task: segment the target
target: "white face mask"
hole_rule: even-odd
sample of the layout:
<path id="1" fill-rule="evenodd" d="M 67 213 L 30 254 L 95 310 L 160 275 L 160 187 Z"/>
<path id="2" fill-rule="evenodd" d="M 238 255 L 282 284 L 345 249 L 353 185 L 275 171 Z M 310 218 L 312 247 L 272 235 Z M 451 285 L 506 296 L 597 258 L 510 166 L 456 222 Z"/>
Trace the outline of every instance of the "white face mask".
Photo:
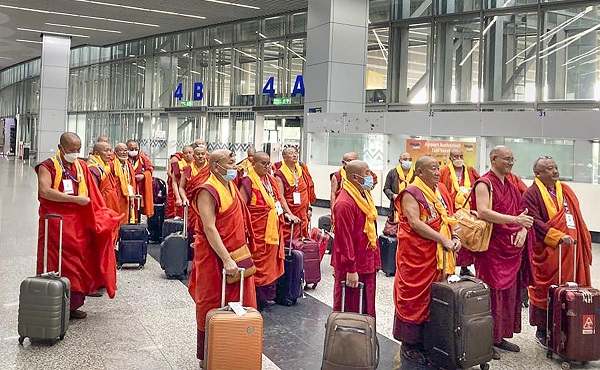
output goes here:
<path id="1" fill-rule="evenodd" d="M 453 160 L 452 162 L 455 168 L 456 167 L 462 167 L 464 164 L 464 160 L 462 159 L 455 159 L 457 160 Z"/>
<path id="2" fill-rule="evenodd" d="M 63 154 L 63 157 L 65 161 L 69 163 L 73 163 L 78 159 L 79 153 L 71 153 L 67 154 Z"/>
<path id="3" fill-rule="evenodd" d="M 132 150 L 128 152 L 129 156 L 132 157 L 136 157 L 139 153 L 139 151 L 136 151 Z"/>

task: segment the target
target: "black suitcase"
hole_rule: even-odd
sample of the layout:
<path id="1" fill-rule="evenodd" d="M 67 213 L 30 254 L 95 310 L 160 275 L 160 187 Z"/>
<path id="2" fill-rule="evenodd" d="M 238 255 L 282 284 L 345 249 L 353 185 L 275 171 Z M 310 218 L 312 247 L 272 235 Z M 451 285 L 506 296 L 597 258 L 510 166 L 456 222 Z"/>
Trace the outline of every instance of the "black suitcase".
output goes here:
<path id="1" fill-rule="evenodd" d="M 446 369 L 465 369 L 477 365 L 482 369 L 488 369 L 493 356 L 493 318 L 491 314 L 491 306 L 490 289 L 484 282 L 473 277 L 462 276 L 458 282 L 448 283 L 444 272 L 444 279 L 440 282 L 434 282 L 431 287 L 430 320 L 425 327 L 424 336 L 424 345 L 433 364 Z"/>
<path id="2" fill-rule="evenodd" d="M 183 231 L 184 227 L 184 222 L 182 218 L 176 217 L 177 218 L 173 218 L 165 219 L 162 228 L 162 236 L 163 240 L 169 235 L 174 233 Z"/>
<path id="3" fill-rule="evenodd" d="M 123 264 L 138 264 L 141 269 L 146 264 L 147 253 L 147 247 L 149 239 L 148 231 L 145 225 L 135 224 L 125 224 L 120 227 L 119 234 L 119 247 L 116 254 L 117 269 L 121 269 Z M 136 199 L 141 199 L 140 195 L 135 195 L 130 197 L 132 205 Z M 130 206 L 130 210 L 135 210 L 133 206 Z"/>
<path id="4" fill-rule="evenodd" d="M 34 277 L 29 277 L 22 281 L 20 288 L 18 315 L 18 325 L 19 343 L 23 344 L 24 339 L 28 337 L 32 339 L 47 340 L 63 339 L 69 326 L 70 304 L 70 279 L 61 276 L 62 258 L 62 235 L 63 221 L 61 216 L 55 215 L 45 215 L 44 261 L 43 273 Z M 49 219 L 59 219 L 60 223 L 59 229 L 60 234 L 59 238 L 58 267 L 57 272 L 47 272 L 48 226 Z"/>
<path id="5" fill-rule="evenodd" d="M 285 248 L 284 273 L 277 281 L 276 303 L 287 306 L 291 306 L 295 304 L 298 298 L 302 297 L 304 293 L 304 261 L 305 257 L 302 251 L 290 248 Z M 292 244 L 293 232 L 293 223 L 290 235 L 290 245 Z"/>
<path id="6" fill-rule="evenodd" d="M 319 216 L 318 223 L 318 227 L 319 229 L 323 229 L 328 232 L 331 232 L 331 216 L 328 214 L 320 217 Z"/>
<path id="7" fill-rule="evenodd" d="M 380 247 L 381 265 L 381 269 L 387 277 L 394 276 L 396 271 L 396 253 L 398 241 L 396 236 L 388 236 L 383 234 L 379 236 Z"/>
<path id="8" fill-rule="evenodd" d="M 154 204 L 154 215 L 148 219 L 148 228 L 150 241 L 155 242 L 160 242 L 162 238 L 162 227 L 164 222 L 165 216 L 165 204 Z"/>
<path id="9" fill-rule="evenodd" d="M 173 233 L 165 237 L 160 247 L 160 265 L 168 279 L 179 278 L 187 274 L 188 260 L 188 251 L 189 245 L 187 231 L 187 220 L 188 208 L 184 207 L 184 213 L 183 230 L 178 232 Z"/>

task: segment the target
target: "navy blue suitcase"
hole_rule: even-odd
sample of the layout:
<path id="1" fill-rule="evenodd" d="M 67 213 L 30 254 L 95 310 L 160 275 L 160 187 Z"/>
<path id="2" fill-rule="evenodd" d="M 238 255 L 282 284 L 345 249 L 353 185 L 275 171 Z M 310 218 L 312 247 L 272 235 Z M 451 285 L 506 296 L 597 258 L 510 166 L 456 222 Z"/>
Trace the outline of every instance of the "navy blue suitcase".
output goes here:
<path id="1" fill-rule="evenodd" d="M 296 303 L 297 299 L 303 297 L 304 277 L 304 253 L 301 251 L 289 248 L 285 248 L 284 273 L 277 281 L 277 286 L 276 303 L 287 306 L 291 306 Z"/>
<path id="2" fill-rule="evenodd" d="M 188 239 L 187 222 L 188 210 L 185 206 L 184 211 L 183 230 L 178 232 L 172 233 L 165 237 L 160 247 L 160 265 L 168 279 L 176 278 L 180 278 L 187 274 L 188 260 L 188 250 L 189 244 Z"/>
<path id="3" fill-rule="evenodd" d="M 165 216 L 165 204 L 154 204 L 154 215 L 148 219 L 148 228 L 150 241 L 157 243 L 161 241 L 162 237 L 162 227 L 164 222 Z"/>
<path id="4" fill-rule="evenodd" d="M 379 237 L 380 249 L 381 265 L 381 269 L 387 277 L 394 276 L 396 272 L 396 255 L 398 240 L 396 236 L 389 236 L 382 234 Z"/>
<path id="5" fill-rule="evenodd" d="M 123 264 L 138 264 L 140 268 L 143 268 L 146 262 L 149 237 L 148 231 L 145 225 L 135 224 L 125 224 L 120 227 L 119 234 L 119 247 L 116 254 L 117 269 L 121 269 Z M 135 203 L 135 199 L 141 199 L 140 195 L 135 195 L 130 197 L 132 204 Z"/>
<path id="6" fill-rule="evenodd" d="M 171 234 L 183 231 L 184 227 L 184 220 L 178 217 L 177 218 L 173 218 L 165 219 L 162 226 L 162 238 L 164 239 Z"/>

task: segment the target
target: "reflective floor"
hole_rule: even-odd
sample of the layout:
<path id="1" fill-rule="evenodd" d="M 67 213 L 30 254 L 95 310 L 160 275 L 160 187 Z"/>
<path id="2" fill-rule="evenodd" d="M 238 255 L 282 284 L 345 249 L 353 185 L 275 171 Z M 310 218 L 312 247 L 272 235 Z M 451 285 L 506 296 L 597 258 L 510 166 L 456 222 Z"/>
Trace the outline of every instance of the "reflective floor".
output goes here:
<path id="1" fill-rule="evenodd" d="M 150 256 L 144 269 L 124 269 L 118 272 L 118 291 L 114 301 L 107 298 L 87 298 L 83 309 L 89 314 L 85 320 L 71 320 L 65 339 L 51 346 L 47 344 L 33 344 L 27 339 L 22 347 L 17 344 L 17 320 L 19 285 L 22 280 L 34 273 L 37 229 L 37 190 L 35 173 L 30 166 L 0 159 L 0 320 L 0 370 L 11 369 L 198 369 L 198 364 L 195 358 L 196 334 L 195 309 L 184 282 L 166 279 L 157 261 L 157 245 L 150 248 Z M 324 325 L 332 304 L 332 277 L 327 254 L 322 263 L 322 280 L 316 290 L 306 290 L 306 296 L 294 307 L 272 306 L 263 313 L 265 323 L 263 369 L 315 370 L 320 368 L 324 335 Z M 393 278 L 379 274 L 378 279 L 377 302 L 377 326 L 381 348 L 380 369 L 426 369 L 398 359 L 398 343 L 392 337 L 391 331 L 394 311 L 392 299 Z M 491 362 L 491 369 L 560 369 L 560 361 L 546 359 L 545 351 L 534 343 L 534 331 L 527 323 L 527 310 L 523 309 L 523 332 L 514 338 L 514 342 L 521 346 L 522 353 L 502 352 L 502 360 Z M 585 366 L 575 365 L 571 368 L 600 369 L 600 363 L 596 362 Z M 600 272 L 597 267 L 593 271 L 593 283 L 600 286 Z M 325 213 L 326 209 L 315 209 L 315 218 Z M 594 249 L 595 260 L 600 259 L 600 246 Z M 381 227 L 384 220 L 380 218 Z"/>

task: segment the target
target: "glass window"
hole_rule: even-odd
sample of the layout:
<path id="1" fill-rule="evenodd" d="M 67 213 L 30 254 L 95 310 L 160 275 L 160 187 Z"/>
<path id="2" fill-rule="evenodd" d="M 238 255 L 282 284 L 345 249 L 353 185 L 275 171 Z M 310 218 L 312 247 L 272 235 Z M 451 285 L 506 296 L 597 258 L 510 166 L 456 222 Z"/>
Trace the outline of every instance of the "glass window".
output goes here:
<path id="1" fill-rule="evenodd" d="M 522 5 L 537 4 L 539 0 L 512 0 L 508 1 L 504 0 L 483 0 L 486 8 L 501 8 L 517 6 Z"/>
<path id="2" fill-rule="evenodd" d="M 369 29 L 367 53 L 366 85 L 367 95 L 366 103 L 386 103 L 387 76 L 388 64 L 389 52 L 388 54 L 389 47 L 388 43 L 389 39 L 389 28 Z"/>
<path id="3" fill-rule="evenodd" d="M 153 108 L 169 107 L 175 86 L 172 85 L 172 79 L 171 57 L 167 55 L 154 56 L 153 76 L 152 105 Z"/>
<path id="4" fill-rule="evenodd" d="M 263 31 L 263 35 L 267 38 L 277 38 L 285 35 L 285 28 L 286 16 L 280 16 L 267 18 L 264 21 Z"/>
<path id="5" fill-rule="evenodd" d="M 306 32 L 307 17 L 307 13 L 305 12 L 301 12 L 303 13 L 296 13 L 291 15 L 290 17 L 290 21 L 291 25 L 290 34 L 293 34 Z"/>
<path id="6" fill-rule="evenodd" d="M 198 30 L 197 30 L 192 33 L 193 43 L 193 47 L 196 48 L 201 47 L 208 46 L 211 44 L 208 37 L 210 32 L 206 29 L 200 29 Z"/>
<path id="7" fill-rule="evenodd" d="M 407 0 L 397 1 L 397 0 L 392 2 L 392 13 L 394 19 L 399 19 L 416 18 L 428 16 L 432 14 L 432 0 Z"/>
<path id="8" fill-rule="evenodd" d="M 458 22 L 452 21 L 435 23 L 434 81 L 433 102 L 478 102 L 478 84 L 480 37 L 480 24 L 479 19 Z"/>
<path id="9" fill-rule="evenodd" d="M 208 50 L 196 50 L 191 52 L 192 63 L 192 67 L 190 71 L 193 82 L 199 82 L 203 83 L 203 98 L 199 101 L 194 101 L 194 106 L 207 106 L 210 92 L 207 88 L 210 82 L 209 67 L 210 59 Z"/>
<path id="10" fill-rule="evenodd" d="M 391 66 L 392 90 L 392 101 L 404 103 L 419 104 L 425 104 L 429 102 L 429 80 L 430 62 L 429 58 L 432 39 L 431 26 L 427 24 L 422 24 L 405 27 L 397 27 L 393 28 L 395 42 L 391 46 L 392 50 L 396 48 L 393 54 L 399 56 L 398 61 Z"/>
<path id="11" fill-rule="evenodd" d="M 243 22 L 236 25 L 236 42 L 250 41 L 257 40 L 258 36 L 259 27 L 259 23 L 256 19 L 251 21 Z"/>
<path id="12" fill-rule="evenodd" d="M 390 16 L 391 0 L 369 0 L 369 23 L 374 23 L 384 21 L 388 21 Z"/>
<path id="13" fill-rule="evenodd" d="M 300 94 L 296 94 L 296 96 L 291 96 L 297 77 L 304 74 L 304 67 L 306 60 L 306 38 L 294 39 L 289 42 L 288 57 L 289 68 L 288 69 L 288 86 L 286 92 L 290 94 L 291 102 L 293 104 L 303 104 L 304 98 Z"/>
<path id="14" fill-rule="evenodd" d="M 257 66 L 257 48 L 254 46 L 244 47 L 234 48 L 235 53 L 234 56 L 236 62 L 233 67 L 234 84 L 236 99 L 235 105 L 246 106 L 251 106 L 255 105 L 256 84 Z"/>
<path id="15" fill-rule="evenodd" d="M 116 45 L 111 47 L 111 51 L 112 57 L 113 60 L 123 58 L 125 54 L 124 55 L 125 48 L 123 44 L 119 45 Z"/>
<path id="16" fill-rule="evenodd" d="M 285 41 L 279 41 L 277 42 L 271 42 L 263 44 L 263 69 L 261 86 L 260 91 L 261 101 L 263 105 L 269 105 L 273 103 L 273 97 L 279 97 L 282 93 L 282 88 L 284 88 L 286 69 L 285 59 L 287 50 Z M 274 91 L 272 97 L 268 94 L 263 93 L 263 89 L 271 78 L 273 78 L 271 87 Z"/>
<path id="17" fill-rule="evenodd" d="M 465 12 L 472 11 L 481 10 L 481 0 L 450 0 L 446 1 L 437 1 L 437 14 L 445 14 Z M 503 3 L 510 3 L 505 0 L 503 0 Z"/>
<path id="18" fill-rule="evenodd" d="M 600 32 L 596 30 L 600 21 L 599 13 L 600 6 L 590 7 L 584 8 L 572 8 L 565 10 L 555 10 L 547 12 L 544 19 L 546 32 L 541 35 L 542 47 L 540 51 L 540 57 L 545 75 L 545 79 L 543 87 L 543 100 L 547 101 L 558 100 L 600 100 L 600 79 L 599 74 L 600 48 L 598 44 Z"/>
<path id="19" fill-rule="evenodd" d="M 182 92 L 183 96 L 181 100 L 182 101 L 193 101 L 192 93 L 193 95 L 193 83 L 190 70 L 191 64 L 191 60 L 188 52 L 185 53 L 173 54 L 172 61 L 173 82 L 172 87 L 173 91 L 181 82 L 182 86 Z M 180 106 L 180 100 L 176 99 L 178 98 L 172 97 L 173 100 L 171 106 Z"/>
<path id="20" fill-rule="evenodd" d="M 221 48 L 213 50 L 214 64 L 214 70 L 212 86 L 212 105 L 217 106 L 229 106 L 231 98 L 231 89 L 230 84 L 231 80 L 232 68 L 231 62 L 232 54 L 231 48 Z"/>
<path id="21" fill-rule="evenodd" d="M 173 36 L 171 35 L 167 35 L 165 36 L 160 36 L 155 38 L 154 41 L 154 49 L 155 53 L 164 53 L 169 52 L 173 50 Z"/>
<path id="22" fill-rule="evenodd" d="M 111 84 L 111 109 L 123 109 L 123 82 L 124 84 L 123 75 L 123 64 L 118 61 L 110 64 Z"/>
<path id="23" fill-rule="evenodd" d="M 537 93 L 536 88 L 536 66 L 535 61 L 538 17 L 536 13 L 526 13 L 489 17 L 485 18 L 484 27 L 484 45 L 483 88 L 482 97 L 483 101 L 524 101 L 531 102 L 536 100 Z"/>
<path id="24" fill-rule="evenodd" d="M 215 46 L 226 44 L 231 44 L 233 39 L 233 24 L 225 24 L 227 25 L 222 25 L 211 29 L 212 36 L 212 40 L 210 40 L 210 44 Z"/>
<path id="25" fill-rule="evenodd" d="M 109 110 L 109 104 L 108 100 L 110 95 L 110 86 L 111 82 L 110 69 L 110 64 L 104 64 L 99 66 L 99 87 L 98 106 L 98 110 Z"/>
<path id="26" fill-rule="evenodd" d="M 311 143 L 310 147 L 311 153 L 310 152 L 311 163 L 316 164 L 336 166 L 340 166 L 342 157 L 346 152 L 353 151 L 358 153 L 360 159 L 368 163 L 371 170 L 383 170 L 383 159 L 384 135 L 374 134 L 344 134 L 322 133 L 312 133 L 310 139 Z"/>
<path id="27" fill-rule="evenodd" d="M 191 37 L 192 37 L 190 32 L 182 32 L 184 33 L 180 33 L 173 36 L 174 40 L 174 49 L 172 50 L 181 50 L 190 49 L 191 47 Z"/>
<path id="28" fill-rule="evenodd" d="M 511 138 L 506 138 L 505 143 L 513 152 L 515 158 L 515 162 L 513 166 L 513 172 L 523 178 L 534 179 L 533 164 L 541 155 L 553 157 L 559 167 L 560 173 L 560 178 L 564 180 L 573 180 L 574 174 L 574 140 L 538 139 Z"/>

